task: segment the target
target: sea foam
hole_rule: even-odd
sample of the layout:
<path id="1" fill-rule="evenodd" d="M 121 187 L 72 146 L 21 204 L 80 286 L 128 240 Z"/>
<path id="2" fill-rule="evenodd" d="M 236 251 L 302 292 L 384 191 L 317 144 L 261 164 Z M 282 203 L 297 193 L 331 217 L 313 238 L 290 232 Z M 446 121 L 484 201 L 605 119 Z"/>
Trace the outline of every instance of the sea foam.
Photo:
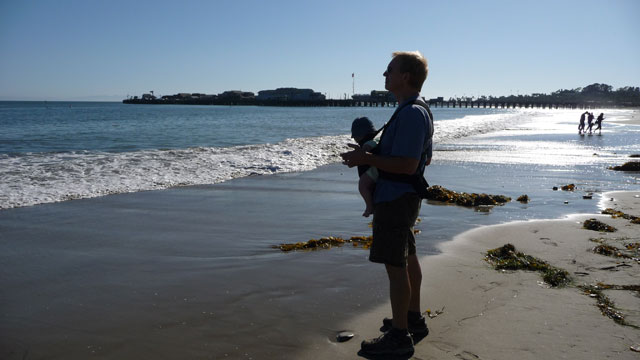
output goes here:
<path id="1" fill-rule="evenodd" d="M 172 150 L 145 150 L 119 153 L 87 151 L 54 153 L 30 153 L 15 155 L 0 154 L 0 209 L 26 206 L 113 194 L 163 189 L 180 186 L 212 184 L 247 176 L 311 170 L 320 166 L 340 161 L 339 154 L 350 149 L 345 144 L 352 142 L 348 135 L 288 139 L 278 143 L 227 147 L 200 147 Z M 461 137 L 500 130 L 531 119 L 533 112 L 520 111 L 509 113 L 467 116 L 452 120 L 436 121 L 434 141 L 437 149 L 438 144 Z"/>

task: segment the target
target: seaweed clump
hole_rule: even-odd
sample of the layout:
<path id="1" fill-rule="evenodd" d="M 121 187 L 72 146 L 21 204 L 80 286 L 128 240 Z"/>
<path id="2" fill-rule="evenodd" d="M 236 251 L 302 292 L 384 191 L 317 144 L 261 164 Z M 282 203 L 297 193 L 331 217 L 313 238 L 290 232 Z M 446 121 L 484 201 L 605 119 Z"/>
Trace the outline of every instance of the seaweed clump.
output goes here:
<path id="1" fill-rule="evenodd" d="M 599 283 L 596 285 L 584 285 L 580 287 L 585 294 L 596 299 L 598 308 L 601 310 L 602 315 L 606 316 L 612 319 L 617 323 L 621 325 L 629 326 L 635 328 L 639 327 L 626 322 L 622 313 L 615 308 L 615 305 L 612 300 L 603 293 L 603 290 L 607 289 L 620 290 L 633 290 L 638 291 L 640 286 L 636 285 L 627 286 L 609 285 Z"/>
<path id="2" fill-rule="evenodd" d="M 543 276 L 544 281 L 553 287 L 561 287 L 571 282 L 571 279 L 567 271 L 551 266 L 546 262 L 529 255 L 516 251 L 514 245 L 510 244 L 505 244 L 504 246 L 487 251 L 485 259 L 493 265 L 496 270 L 525 270 L 541 272 Z"/>
<path id="3" fill-rule="evenodd" d="M 354 247 L 359 247 L 359 246 L 363 249 L 369 249 L 371 245 L 373 238 L 373 236 L 355 236 L 345 241 L 352 243 Z M 414 234 L 416 231 L 420 231 L 418 230 L 414 230 Z"/>
<path id="4" fill-rule="evenodd" d="M 593 248 L 594 253 L 603 255 L 608 256 L 623 258 L 629 258 L 631 257 L 627 255 L 622 253 L 621 250 L 613 246 L 604 244 L 602 244 Z"/>
<path id="5" fill-rule="evenodd" d="M 589 240 L 600 244 L 591 249 L 594 253 L 602 255 L 625 259 L 630 259 L 634 261 L 640 262 L 640 242 L 625 242 L 630 238 L 616 238 L 612 239 L 600 238 L 592 238 Z M 611 245 L 606 243 L 609 239 L 618 243 L 622 242 L 622 247 Z"/>
<path id="6" fill-rule="evenodd" d="M 633 243 L 629 243 L 625 244 L 625 248 L 628 250 L 633 251 L 640 252 L 640 242 L 637 242 Z"/>
<path id="7" fill-rule="evenodd" d="M 608 208 L 600 212 L 603 214 L 610 215 L 614 218 L 624 217 L 626 215 L 625 213 L 611 208 Z"/>
<path id="8" fill-rule="evenodd" d="M 427 199 L 437 201 L 448 203 L 456 204 L 461 206 L 470 207 L 486 205 L 501 205 L 512 200 L 511 198 L 503 195 L 495 195 L 470 193 L 460 193 L 449 190 L 439 185 L 435 185 L 427 188 Z"/>
<path id="9" fill-rule="evenodd" d="M 613 232 L 617 231 L 617 229 L 598 220 L 594 218 L 586 220 L 583 224 L 583 228 L 590 230 L 602 232 Z"/>
<path id="10" fill-rule="evenodd" d="M 614 218 L 623 218 L 631 221 L 631 223 L 636 224 L 640 224 L 640 217 L 634 216 L 611 208 L 607 208 L 600 213 L 610 215 Z"/>
<path id="11" fill-rule="evenodd" d="M 629 285 L 625 285 L 607 284 L 599 282 L 597 285 L 598 287 L 603 289 L 606 290 L 620 290 L 633 291 L 640 292 L 640 285 L 632 285 L 634 284 Z"/>
<path id="12" fill-rule="evenodd" d="M 518 201 L 522 203 L 527 203 L 529 202 L 529 198 L 528 195 L 524 194 L 517 198 L 517 202 Z"/>
<path id="13" fill-rule="evenodd" d="M 299 242 L 291 244 L 285 244 L 275 245 L 271 247 L 281 250 L 285 252 L 296 250 L 307 250 L 328 249 L 335 246 L 342 246 L 345 242 L 343 238 L 330 236 L 331 237 L 325 237 L 318 239 L 312 239 L 308 241 L 304 242 Z"/>
<path id="14" fill-rule="evenodd" d="M 312 239 L 308 241 L 289 244 L 285 244 L 273 245 L 272 248 L 281 250 L 281 251 L 285 252 L 301 250 L 312 250 L 329 249 L 333 247 L 338 247 L 342 246 L 346 243 L 350 243 L 355 247 L 360 247 L 367 250 L 371 245 L 372 240 L 372 236 L 355 236 L 348 239 L 344 239 L 340 237 L 329 236 L 318 239 Z"/>
<path id="15" fill-rule="evenodd" d="M 621 171 L 640 171 L 640 162 L 636 161 L 630 161 L 632 162 L 627 162 L 622 165 L 619 166 L 609 167 L 610 170 Z"/>

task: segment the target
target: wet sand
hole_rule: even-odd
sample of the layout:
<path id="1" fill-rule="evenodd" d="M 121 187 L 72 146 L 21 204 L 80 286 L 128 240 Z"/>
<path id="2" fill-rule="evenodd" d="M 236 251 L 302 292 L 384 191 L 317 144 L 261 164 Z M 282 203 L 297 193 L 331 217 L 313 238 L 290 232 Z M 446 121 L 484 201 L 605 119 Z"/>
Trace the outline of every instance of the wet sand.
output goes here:
<path id="1" fill-rule="evenodd" d="M 638 116 L 638 112 L 634 111 L 630 116 L 619 120 L 614 120 L 614 122 L 625 123 L 623 124 L 634 125 L 640 125 L 640 116 Z M 604 122 L 605 122 L 603 126 L 607 124 L 606 123 L 607 119 L 605 118 Z M 606 115 L 606 111 L 604 111 L 605 113 L 605 117 Z"/>
<path id="2" fill-rule="evenodd" d="M 0 211 L 0 281 L 2 292 L 0 299 L 0 359 L 85 359 L 89 357 L 109 359 L 249 358 L 277 358 L 307 343 L 309 338 L 333 338 L 336 319 L 386 301 L 379 285 L 383 272 L 371 273 L 364 250 L 352 249 L 286 254 L 269 247 L 280 243 L 303 241 L 329 235 L 351 236 L 369 234 L 368 221 L 358 216 L 362 205 L 355 188 L 355 170 L 339 174 L 342 167 L 329 167 L 310 172 L 247 178 L 213 186 L 193 187 L 118 195 Z"/>
<path id="3" fill-rule="evenodd" d="M 576 285 L 601 283 L 623 285 L 640 285 L 640 263 L 636 260 L 604 256 L 591 251 L 597 244 L 589 239 L 603 238 L 621 249 L 625 243 L 640 242 L 640 226 L 622 218 L 615 219 L 607 215 L 579 214 L 560 220 L 517 222 L 485 227 L 469 231 L 442 245 L 443 254 L 421 258 L 424 275 L 422 297 L 422 304 L 434 311 L 444 308 L 444 313 L 428 321 L 431 333 L 416 345 L 414 359 L 638 359 L 640 354 L 630 348 L 640 349 L 640 329 L 617 324 L 612 319 L 602 315 L 594 298 L 584 294 Z M 574 280 L 573 284 L 564 288 L 549 288 L 538 273 L 522 271 L 495 271 L 484 259 L 487 250 L 499 247 L 507 243 L 514 244 L 517 250 L 544 260 L 555 266 L 566 270 Z M 304 358 L 351 358 L 358 352 L 361 339 L 377 336 L 382 317 L 390 315 L 390 306 L 386 304 L 343 325 L 358 335 L 348 343 L 334 343 L 306 353 Z M 614 302 L 629 324 L 640 327 L 640 297 L 636 291 L 606 290 L 605 294 Z M 632 215 L 640 216 L 640 191 L 603 194 L 603 206 L 615 208 Z M 619 229 L 613 233 L 601 233 L 581 228 L 583 221 L 594 217 Z"/>

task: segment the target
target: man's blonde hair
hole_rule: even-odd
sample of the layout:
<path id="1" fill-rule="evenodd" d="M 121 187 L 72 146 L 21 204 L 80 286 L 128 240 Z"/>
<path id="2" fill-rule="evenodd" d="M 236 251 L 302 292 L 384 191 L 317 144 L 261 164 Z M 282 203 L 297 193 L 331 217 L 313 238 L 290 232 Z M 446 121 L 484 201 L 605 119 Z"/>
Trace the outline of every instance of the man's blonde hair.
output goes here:
<path id="1" fill-rule="evenodd" d="M 400 51 L 392 53 L 392 58 L 400 58 L 400 71 L 404 73 L 409 73 L 410 77 L 409 84 L 420 91 L 428 75 L 428 66 L 427 61 L 419 51 Z"/>

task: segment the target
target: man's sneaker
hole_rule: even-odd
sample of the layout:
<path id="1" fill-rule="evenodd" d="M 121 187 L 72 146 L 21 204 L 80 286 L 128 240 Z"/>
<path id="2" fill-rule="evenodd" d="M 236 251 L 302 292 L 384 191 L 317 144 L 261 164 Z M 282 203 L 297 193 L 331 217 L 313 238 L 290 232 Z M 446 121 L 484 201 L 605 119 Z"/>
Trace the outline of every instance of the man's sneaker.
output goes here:
<path id="1" fill-rule="evenodd" d="M 392 328 L 379 337 L 369 340 L 364 340 L 361 345 L 361 351 L 369 355 L 408 355 L 413 354 L 414 350 L 413 342 L 411 336 L 407 330 L 403 330 Z"/>
<path id="2" fill-rule="evenodd" d="M 415 336 L 419 336 L 426 337 L 429 332 L 424 316 L 422 316 L 418 319 L 413 321 L 408 320 L 408 330 L 411 335 Z M 380 331 L 385 332 L 392 328 L 392 319 L 388 318 L 383 318 L 383 325 L 380 329 Z"/>

